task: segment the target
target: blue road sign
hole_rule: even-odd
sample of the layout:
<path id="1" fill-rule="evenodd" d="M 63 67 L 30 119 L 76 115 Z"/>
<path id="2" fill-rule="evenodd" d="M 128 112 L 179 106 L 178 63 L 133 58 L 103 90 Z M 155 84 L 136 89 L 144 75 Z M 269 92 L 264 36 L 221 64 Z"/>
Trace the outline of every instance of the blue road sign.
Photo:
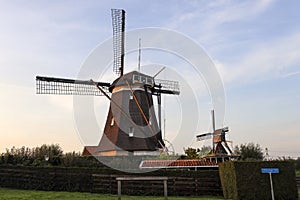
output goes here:
<path id="1" fill-rule="evenodd" d="M 279 168 L 261 168 L 261 173 L 279 173 Z"/>

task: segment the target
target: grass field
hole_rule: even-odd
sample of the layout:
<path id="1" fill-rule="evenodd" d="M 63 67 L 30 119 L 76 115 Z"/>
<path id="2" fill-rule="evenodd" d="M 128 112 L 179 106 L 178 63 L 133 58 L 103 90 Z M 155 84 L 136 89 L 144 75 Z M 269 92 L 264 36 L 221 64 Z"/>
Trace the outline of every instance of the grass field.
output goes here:
<path id="1" fill-rule="evenodd" d="M 0 200 L 17 200 L 15 199 L 22 200 L 48 200 L 52 199 L 59 200 L 80 200 L 84 199 L 89 200 L 117 200 L 117 195 L 101 194 L 82 193 L 76 192 L 55 192 L 41 191 L 23 190 L 19 190 L 4 188 L 0 188 Z M 217 200 L 224 199 L 221 197 L 170 197 L 167 199 L 172 200 Z M 122 200 L 160 200 L 164 199 L 163 196 L 152 197 L 150 196 L 146 197 L 136 196 L 124 196 L 126 195 L 122 196 Z"/>
<path id="2" fill-rule="evenodd" d="M 24 190 L 20 190 L 4 188 L 0 188 L 0 200 L 14 200 L 18 199 L 19 200 L 53 200 L 51 199 L 60 200 L 80 200 L 84 199 L 91 200 L 113 200 L 117 199 L 117 195 L 101 194 L 82 193 L 76 192 L 56 192 L 42 191 Z M 220 197 L 171 197 L 173 196 L 167 198 L 170 200 L 221 200 L 224 198 Z M 160 200 L 164 199 L 163 196 L 152 197 L 150 196 L 145 197 L 139 196 L 129 196 L 123 195 L 121 200 Z M 298 189 L 298 196 L 300 196 L 300 189 Z"/>

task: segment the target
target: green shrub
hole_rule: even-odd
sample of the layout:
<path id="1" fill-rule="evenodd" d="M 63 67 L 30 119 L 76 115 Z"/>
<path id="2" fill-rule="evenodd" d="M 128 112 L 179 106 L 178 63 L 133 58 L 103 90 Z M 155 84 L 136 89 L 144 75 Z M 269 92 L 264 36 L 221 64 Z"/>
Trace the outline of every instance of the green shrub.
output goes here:
<path id="1" fill-rule="evenodd" d="M 241 199 L 245 200 L 250 199 L 271 199 L 270 185 L 269 174 L 261 174 L 261 168 L 279 168 L 279 174 L 273 174 L 272 176 L 275 196 L 275 199 L 298 199 L 297 189 L 295 179 L 295 167 L 293 162 L 281 161 L 266 161 L 264 162 L 229 162 L 221 163 L 219 167 L 221 181 L 223 192 L 225 198 L 234 199 Z"/>
<path id="2" fill-rule="evenodd" d="M 295 159 L 295 167 L 297 171 L 300 171 L 300 157 L 298 157 L 296 161 Z"/>
<path id="3" fill-rule="evenodd" d="M 219 172 L 222 186 L 223 192 L 224 197 L 228 199 L 237 199 L 237 193 L 236 186 L 237 188 L 236 178 L 236 174 L 234 168 L 234 163 L 232 162 L 225 162 L 220 165 L 219 166 Z"/>

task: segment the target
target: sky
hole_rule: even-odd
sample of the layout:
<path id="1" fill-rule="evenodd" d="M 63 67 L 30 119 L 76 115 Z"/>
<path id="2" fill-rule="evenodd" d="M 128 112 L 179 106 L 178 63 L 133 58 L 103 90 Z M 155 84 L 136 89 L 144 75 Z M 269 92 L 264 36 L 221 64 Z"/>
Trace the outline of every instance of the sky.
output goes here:
<path id="1" fill-rule="evenodd" d="M 0 133 L 0 153 L 13 146 L 35 147 L 44 144 L 58 144 L 66 151 L 82 151 L 84 145 L 97 145 L 100 139 L 108 110 L 109 104 L 105 98 L 99 97 L 93 99 L 98 125 L 88 137 L 78 129 L 74 115 L 74 98 L 70 96 L 37 95 L 35 91 L 35 75 L 42 75 L 58 77 L 76 78 L 86 60 L 96 48 L 112 37 L 111 17 L 110 8 L 121 8 L 126 10 L 126 31 L 150 27 L 172 30 L 185 36 L 203 49 L 214 65 L 222 81 L 225 93 L 225 113 L 224 118 L 215 110 L 217 118 L 223 122 L 216 127 L 229 126 L 228 139 L 232 141 L 232 146 L 252 142 L 260 144 L 263 149 L 267 148 L 273 157 L 284 156 L 300 157 L 300 45 L 299 1 L 259 0 L 236 1 L 232 0 L 207 1 L 197 0 L 150 1 L 141 0 L 109 1 L 78 1 L 33 1 L 8 1 L 0 0 Z M 168 66 L 168 69 L 160 74 L 161 78 L 181 79 L 181 97 L 173 97 L 169 96 L 164 98 L 164 110 L 166 121 L 166 137 L 175 147 L 176 152 L 180 153 L 189 146 L 200 148 L 210 142 L 196 142 L 195 135 L 211 131 L 210 110 L 214 108 L 209 89 L 204 79 L 195 80 L 192 74 L 182 72 L 190 69 L 187 63 L 166 53 L 156 51 L 142 50 L 142 65 L 157 63 Z M 137 58 L 136 52 L 130 52 L 126 57 L 126 70 L 135 69 Z M 99 67 L 99 71 L 105 71 L 101 78 L 111 81 L 115 78 L 107 68 Z M 189 129 L 181 124 L 185 121 L 196 124 L 196 128 Z M 189 104 L 190 95 L 195 95 L 196 102 Z M 193 114 L 194 106 L 196 106 L 197 113 Z M 181 139 L 175 141 L 176 136 Z M 185 117 L 182 113 L 188 113 Z"/>

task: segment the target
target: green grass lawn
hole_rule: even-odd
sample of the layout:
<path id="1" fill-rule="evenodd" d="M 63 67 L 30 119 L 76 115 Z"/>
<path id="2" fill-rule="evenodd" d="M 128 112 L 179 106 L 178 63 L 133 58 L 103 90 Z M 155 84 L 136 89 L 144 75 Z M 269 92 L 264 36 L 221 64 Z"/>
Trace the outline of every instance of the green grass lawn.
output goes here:
<path id="1" fill-rule="evenodd" d="M 90 200 L 117 200 L 117 195 L 101 194 L 82 193 L 76 192 L 56 192 L 25 190 L 20 190 L 4 188 L 0 188 L 0 200 L 48 200 L 52 199 L 59 200 L 83 200 L 81 199 Z M 224 199 L 221 197 L 170 197 L 167 199 L 174 200 L 211 200 Z M 122 200 L 140 200 L 138 199 L 147 200 L 161 200 L 165 198 L 162 196 L 153 197 L 149 196 L 148 197 L 136 196 L 124 196 L 126 195 L 122 196 Z"/>
<path id="2" fill-rule="evenodd" d="M 53 200 L 51 199 L 60 200 L 80 200 L 84 199 L 89 200 L 117 200 L 117 195 L 103 194 L 80 193 L 78 192 L 62 192 L 42 191 L 24 190 L 20 190 L 4 188 L 0 188 L 0 200 Z M 173 196 L 167 198 L 170 200 L 221 200 L 224 198 L 220 197 L 171 197 Z M 159 196 L 155 197 L 149 196 L 145 197 L 139 196 L 129 196 L 123 195 L 121 200 L 140 200 L 138 199 L 147 200 L 160 200 L 164 199 L 163 196 Z M 298 195 L 300 198 L 300 189 L 298 189 Z"/>

